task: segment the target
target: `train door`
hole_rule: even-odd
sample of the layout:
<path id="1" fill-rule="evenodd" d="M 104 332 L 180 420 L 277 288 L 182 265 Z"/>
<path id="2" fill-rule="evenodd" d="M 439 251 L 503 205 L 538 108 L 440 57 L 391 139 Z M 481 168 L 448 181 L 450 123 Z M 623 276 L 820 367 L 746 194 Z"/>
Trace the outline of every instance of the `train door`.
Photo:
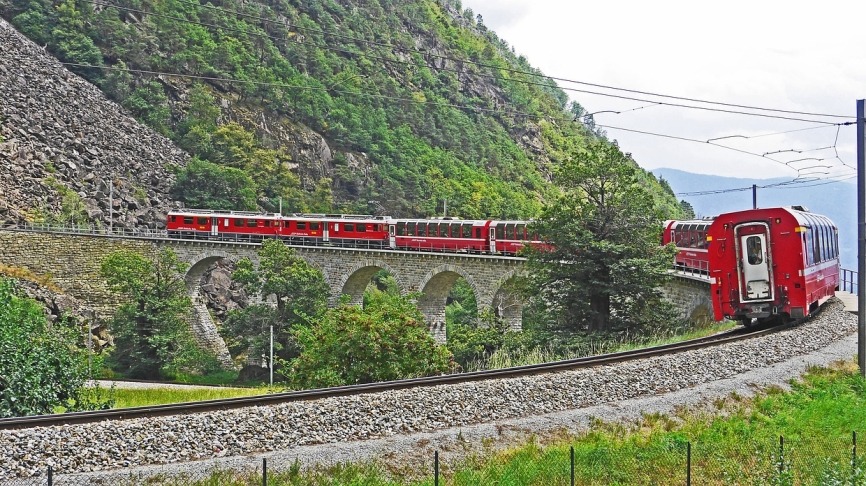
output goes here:
<path id="1" fill-rule="evenodd" d="M 213 236 L 218 236 L 218 231 L 219 217 L 215 216 L 211 218 L 211 226 L 210 235 Z"/>
<path id="2" fill-rule="evenodd" d="M 490 253 L 497 253 L 496 242 L 495 225 L 491 225 L 489 228 L 489 243 Z"/>
<path id="3" fill-rule="evenodd" d="M 388 225 L 389 241 L 389 247 L 392 249 L 396 248 L 396 232 L 395 225 L 396 224 L 392 223 Z"/>
<path id="4" fill-rule="evenodd" d="M 742 301 L 767 301 L 773 299 L 773 292 L 769 250 L 768 229 L 765 225 L 757 225 L 751 224 L 745 227 L 737 227 L 739 256 L 740 278 L 740 293 Z"/>
<path id="5" fill-rule="evenodd" d="M 324 221 L 321 223 L 323 228 L 322 239 L 325 242 L 329 242 L 330 231 L 329 233 L 329 231 L 330 225 L 328 221 Z"/>

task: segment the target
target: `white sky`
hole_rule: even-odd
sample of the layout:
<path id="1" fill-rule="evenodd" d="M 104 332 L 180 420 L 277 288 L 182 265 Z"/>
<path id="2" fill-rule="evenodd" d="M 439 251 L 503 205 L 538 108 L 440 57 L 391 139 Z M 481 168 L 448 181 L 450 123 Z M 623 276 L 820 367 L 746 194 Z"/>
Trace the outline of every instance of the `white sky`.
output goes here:
<path id="1" fill-rule="evenodd" d="M 603 85 L 711 101 L 797 111 L 851 116 L 847 119 L 823 118 L 809 115 L 781 114 L 777 115 L 833 122 L 854 121 L 856 99 L 866 98 L 866 0 L 827 1 L 777 0 L 730 0 L 725 2 L 648 0 L 462 0 L 463 6 L 482 16 L 484 24 L 547 75 Z M 836 145 L 841 161 L 856 168 L 855 125 L 842 127 L 836 142 L 837 128 L 831 127 L 749 139 L 735 137 L 713 142 L 760 154 L 784 150 L 802 150 L 768 155 L 779 162 L 699 143 L 674 140 L 607 128 L 608 138 L 614 139 L 646 169 L 665 167 L 699 173 L 745 177 L 791 177 L 810 177 L 829 177 L 855 173 L 842 165 L 833 149 L 811 150 Z M 597 124 L 703 140 L 733 135 L 752 136 L 819 126 L 815 123 L 763 118 L 655 105 L 629 112 L 624 111 L 652 104 L 565 90 L 591 113 L 606 110 L 621 111 L 594 115 Z M 697 104 L 560 82 L 558 86 L 682 104 Z M 802 158 L 825 159 L 790 162 Z"/>

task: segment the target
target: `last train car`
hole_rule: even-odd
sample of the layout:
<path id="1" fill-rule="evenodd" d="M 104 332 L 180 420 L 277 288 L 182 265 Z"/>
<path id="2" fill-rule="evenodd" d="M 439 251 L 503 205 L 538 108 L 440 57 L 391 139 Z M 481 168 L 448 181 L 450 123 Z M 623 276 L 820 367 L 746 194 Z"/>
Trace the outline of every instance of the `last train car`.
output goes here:
<path id="1" fill-rule="evenodd" d="M 716 321 L 725 318 L 738 320 L 747 325 L 754 319 L 761 321 L 778 318 L 784 320 L 805 317 L 815 311 L 825 300 L 834 295 L 839 283 L 840 270 L 839 262 L 838 229 L 828 217 L 812 213 L 799 206 L 738 211 L 719 215 L 709 227 L 707 234 L 712 299 Z"/>

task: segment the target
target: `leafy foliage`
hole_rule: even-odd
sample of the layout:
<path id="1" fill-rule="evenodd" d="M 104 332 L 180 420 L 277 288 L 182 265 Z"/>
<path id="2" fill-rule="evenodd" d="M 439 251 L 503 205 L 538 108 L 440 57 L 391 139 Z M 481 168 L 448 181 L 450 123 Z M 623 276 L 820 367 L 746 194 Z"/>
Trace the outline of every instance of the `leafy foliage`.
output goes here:
<path id="1" fill-rule="evenodd" d="M 295 334 L 303 352 L 292 363 L 290 375 L 294 385 L 300 388 L 314 388 L 381 381 L 438 374 L 451 370 L 450 354 L 445 347 L 436 344 L 427 329 L 422 316 L 410 296 L 401 296 L 373 290 L 364 308 L 346 303 L 327 311 L 309 327 L 299 327 Z"/>
<path id="2" fill-rule="evenodd" d="M 533 251 L 529 253 L 533 276 L 531 288 L 560 318 L 560 323 L 572 328 L 602 331 L 631 326 L 649 325 L 656 321 L 670 320 L 671 316 L 661 298 L 658 287 L 663 281 L 673 255 L 672 248 L 658 247 L 658 236 L 663 215 L 654 205 L 652 195 L 638 177 L 639 172 L 634 163 L 613 144 L 599 139 L 573 152 L 573 157 L 566 159 L 556 174 L 556 181 L 562 190 L 562 196 L 547 206 L 536 228 L 542 236 L 554 246 L 548 251 Z"/>
<path id="3" fill-rule="evenodd" d="M 0 278 L 0 417 L 10 417 L 54 413 L 55 407 L 63 407 L 68 410 L 83 410 L 101 407 L 106 404 L 94 399 L 83 387 L 88 376 L 88 351 L 76 346 L 76 331 L 61 323 L 49 324 L 41 305 L 34 300 L 18 296 L 11 280 Z"/>
<path id="4" fill-rule="evenodd" d="M 257 269 L 249 259 L 242 259 L 238 264 L 232 278 L 252 294 L 257 294 L 263 301 L 270 296 L 277 303 L 274 307 L 267 305 L 254 305 L 231 313 L 224 326 L 224 333 L 232 342 L 231 346 L 235 352 L 244 352 L 248 350 L 256 356 L 268 350 L 270 325 L 274 327 L 275 355 L 282 360 L 293 359 L 299 352 L 292 330 L 293 326 L 304 325 L 308 319 L 322 313 L 327 305 L 329 289 L 320 270 L 313 267 L 297 255 L 295 251 L 278 240 L 265 240 L 259 253 L 259 264 Z"/>
<path id="5" fill-rule="evenodd" d="M 206 208 L 216 210 L 229 210 L 252 211 L 256 209 L 256 186 L 252 179 L 243 171 L 230 167 L 224 167 L 194 158 L 184 168 L 179 170 L 176 181 L 171 191 L 171 195 L 177 199 L 183 201 L 187 207 L 200 208 Z"/>
<path id="6" fill-rule="evenodd" d="M 170 376 L 174 373 L 189 370 L 212 371 L 219 368 L 216 358 L 200 348 L 191 332 L 187 319 L 192 309 L 183 278 L 187 267 L 171 250 L 166 249 L 149 259 L 131 250 L 118 250 L 108 255 L 101 265 L 101 273 L 111 289 L 123 295 L 126 301 L 119 306 L 111 323 L 111 329 L 115 338 L 115 348 L 108 363 L 116 370 L 134 378 L 157 378 Z"/>

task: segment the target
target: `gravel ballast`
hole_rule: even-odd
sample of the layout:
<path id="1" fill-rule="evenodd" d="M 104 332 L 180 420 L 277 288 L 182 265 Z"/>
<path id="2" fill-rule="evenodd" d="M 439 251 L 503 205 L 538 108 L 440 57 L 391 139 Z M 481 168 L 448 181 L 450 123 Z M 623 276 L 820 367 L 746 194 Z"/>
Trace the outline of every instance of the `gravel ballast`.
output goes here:
<path id="1" fill-rule="evenodd" d="M 785 385 L 812 365 L 825 365 L 855 356 L 857 319 L 834 300 L 809 322 L 780 333 L 712 348 L 586 369 L 532 376 L 389 392 L 179 416 L 0 431 L 0 480 L 41 476 L 51 464 L 58 478 L 75 473 L 94 473 L 74 476 L 81 482 L 107 480 L 112 476 L 190 473 L 197 477 L 211 467 L 255 469 L 266 456 L 272 465 L 287 467 L 296 460 L 305 466 L 361 460 L 406 453 L 420 458 L 434 450 L 463 449 L 483 441 L 505 444 L 529 435 L 564 429 L 575 431 L 585 428 L 591 419 L 614 420 L 638 418 L 645 413 L 670 413 L 675 407 L 692 406 L 735 392 L 746 397 L 764 386 Z"/>

